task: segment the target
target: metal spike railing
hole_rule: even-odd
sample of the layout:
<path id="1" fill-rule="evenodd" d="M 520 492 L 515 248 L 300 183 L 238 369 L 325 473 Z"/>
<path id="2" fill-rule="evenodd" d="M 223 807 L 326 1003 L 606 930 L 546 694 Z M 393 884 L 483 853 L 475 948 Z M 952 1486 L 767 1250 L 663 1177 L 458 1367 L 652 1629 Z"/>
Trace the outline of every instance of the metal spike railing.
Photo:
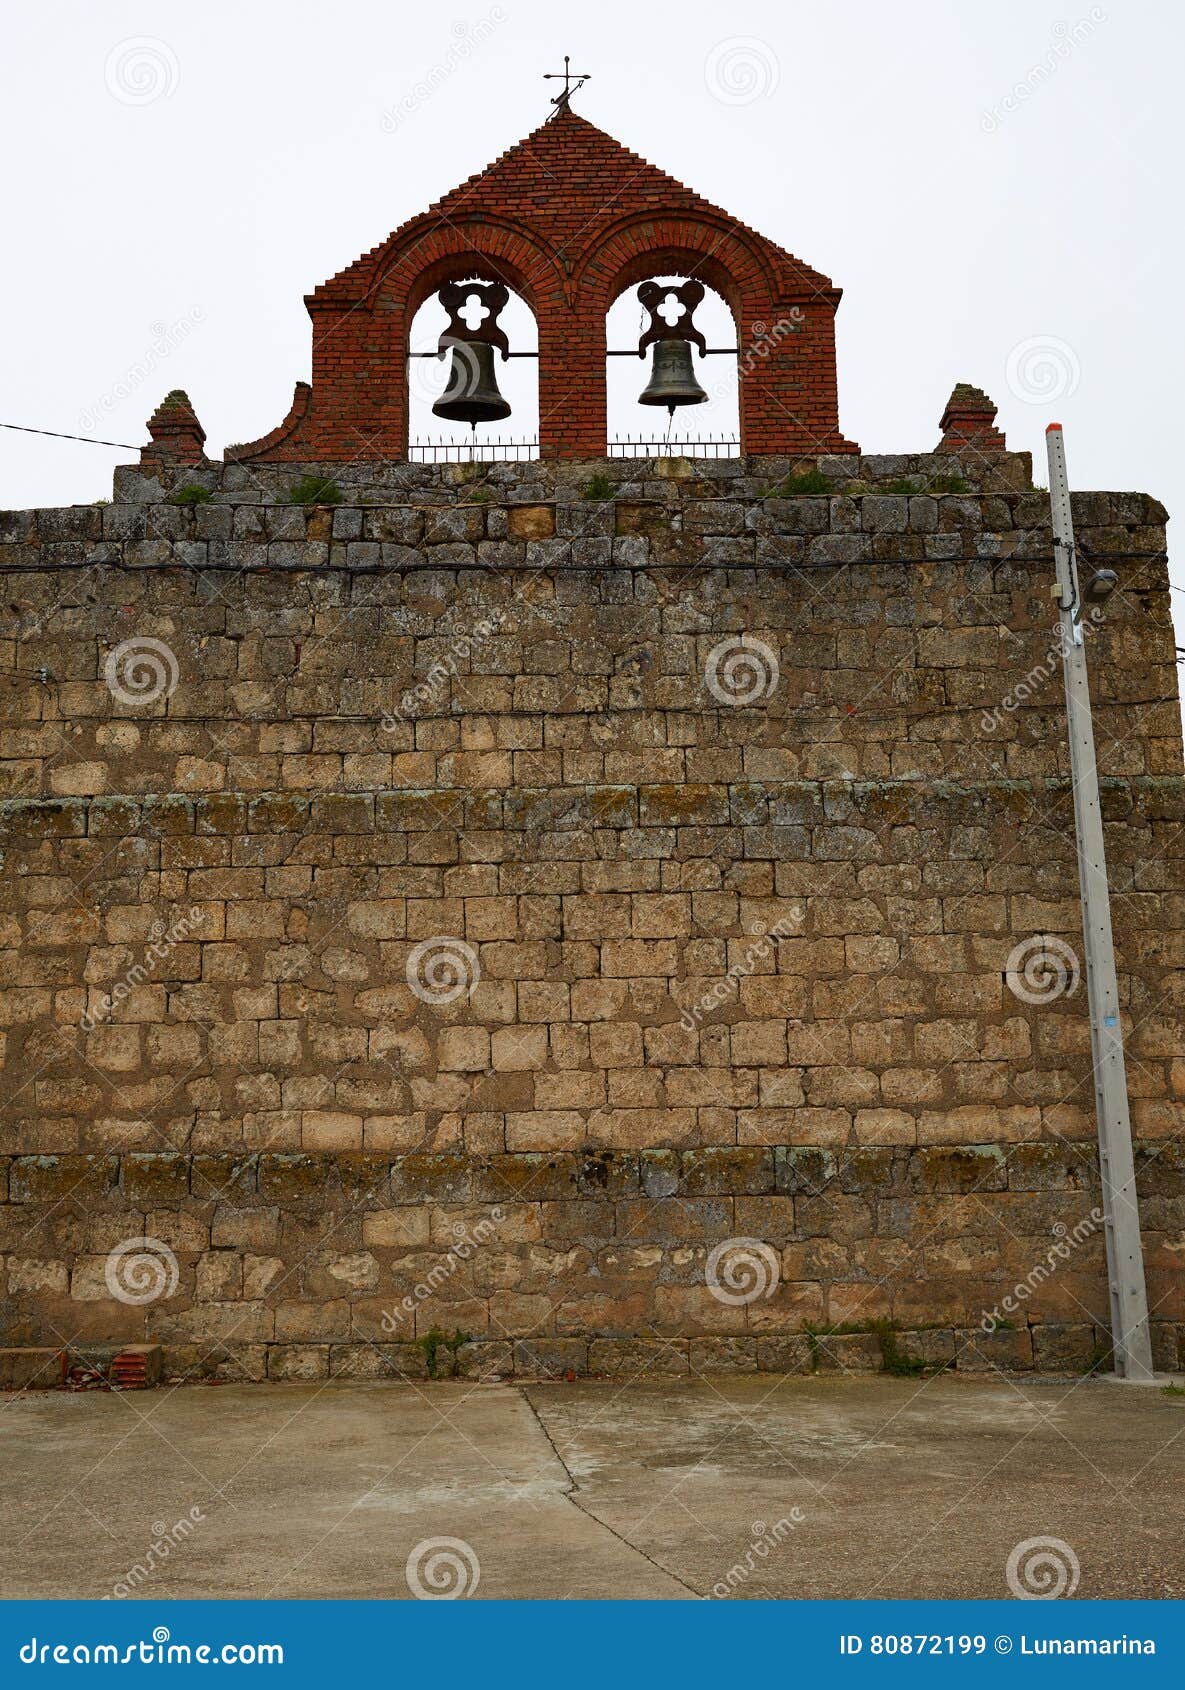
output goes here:
<path id="1" fill-rule="evenodd" d="M 539 457 L 538 439 L 513 440 L 497 436 L 476 437 L 468 441 L 442 437 L 420 437 L 410 443 L 408 453 L 409 461 L 431 464 L 506 461 L 531 461 Z M 607 455 L 612 458 L 682 457 L 701 458 L 734 458 L 740 456 L 740 443 L 737 437 L 721 433 L 695 439 L 673 437 L 656 440 L 640 435 L 617 436 L 607 443 Z"/>
<path id="2" fill-rule="evenodd" d="M 671 437 L 656 441 L 639 436 L 628 435 L 615 438 L 608 443 L 608 456 L 617 458 L 652 457 L 732 458 L 740 456 L 740 441 L 735 436 L 710 434 L 703 438 L 693 440 Z"/>
<path id="3" fill-rule="evenodd" d="M 530 461 L 539 457 L 539 443 L 537 439 L 512 440 L 497 436 L 476 437 L 469 441 L 452 439 L 440 435 L 436 440 L 430 437 L 414 439 L 409 445 L 408 454 L 409 461 L 424 463 L 458 463 L 504 461 Z"/>

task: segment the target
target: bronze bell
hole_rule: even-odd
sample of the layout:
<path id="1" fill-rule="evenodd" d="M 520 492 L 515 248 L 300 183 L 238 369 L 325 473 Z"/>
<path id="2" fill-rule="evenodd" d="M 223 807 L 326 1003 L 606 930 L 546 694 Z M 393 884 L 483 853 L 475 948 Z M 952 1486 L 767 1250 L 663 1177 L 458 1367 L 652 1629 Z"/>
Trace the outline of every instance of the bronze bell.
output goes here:
<path id="1" fill-rule="evenodd" d="M 680 339 L 661 339 L 654 342 L 653 361 L 650 379 L 638 402 L 642 404 L 665 406 L 672 415 L 677 406 L 699 404 L 707 401 L 708 395 L 699 385 L 694 374 L 690 342 Z"/>
<path id="2" fill-rule="evenodd" d="M 497 387 L 493 345 L 484 342 L 467 340 L 452 342 L 449 381 L 444 391 L 432 406 L 433 414 L 451 421 L 467 422 L 472 425 L 500 420 L 511 414 L 511 406 Z"/>

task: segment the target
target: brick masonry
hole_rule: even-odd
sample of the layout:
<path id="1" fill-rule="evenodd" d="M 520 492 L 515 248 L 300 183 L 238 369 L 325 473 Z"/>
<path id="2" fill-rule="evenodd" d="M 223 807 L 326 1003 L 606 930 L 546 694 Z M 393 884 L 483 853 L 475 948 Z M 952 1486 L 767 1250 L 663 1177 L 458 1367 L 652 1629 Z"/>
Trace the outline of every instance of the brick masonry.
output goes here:
<path id="1" fill-rule="evenodd" d="M 564 111 L 305 298 L 312 322 L 312 383 L 299 382 L 289 415 L 263 439 L 228 448 L 226 456 L 244 462 L 346 462 L 406 457 L 408 429 L 406 355 L 414 313 L 445 282 L 483 277 L 503 282 L 522 297 L 535 316 L 538 334 L 540 445 L 543 456 L 585 458 L 604 452 L 606 439 L 606 313 L 626 287 L 669 272 L 696 277 L 719 293 L 731 310 L 737 331 L 741 444 L 747 453 L 856 451 L 838 427 L 834 320 L 841 292 L 828 278 L 712 205 L 572 111 Z"/>
<path id="2" fill-rule="evenodd" d="M 670 1371 L 879 1365 L 886 1318 L 915 1360 L 1081 1368 L 1105 1339 L 1106 1298 L 1084 989 L 1026 1002 L 1004 977 L 1016 944 L 1038 935 L 1081 948 L 1062 700 L 1053 629 L 1047 501 L 1019 455 L 953 457 L 818 458 L 832 495 L 778 497 L 788 461 L 344 467 L 335 509 L 282 502 L 300 466 L 118 471 L 115 503 L 2 516 L 3 632 L 0 1212 L 4 1344 L 161 1341 L 170 1371 L 281 1378 L 426 1372 L 435 1329 L 465 1340 L 436 1360 L 461 1372 Z M 1177 1363 L 1183 1308 L 1182 758 L 1161 507 L 1143 494 L 1087 493 L 1073 501 L 1080 541 L 1121 576 L 1090 643 L 1155 1344 L 1161 1365 Z M 778 1280 L 769 1297 L 723 1301 L 707 1284 L 711 1252 L 738 1238 Z M 165 1248 L 166 1284 L 139 1302 L 112 1293 L 112 1251 L 143 1236 Z M 711 690 L 738 653 L 762 695 L 739 705 Z M 168 502 L 171 485 L 199 480 L 213 496 L 191 508 Z M 1011 1318 L 988 1334 L 982 1318 L 1020 1287 Z M 962 470 L 966 492 L 929 494 L 931 478 Z M 614 479 L 611 499 L 582 496 L 594 472 Z"/>

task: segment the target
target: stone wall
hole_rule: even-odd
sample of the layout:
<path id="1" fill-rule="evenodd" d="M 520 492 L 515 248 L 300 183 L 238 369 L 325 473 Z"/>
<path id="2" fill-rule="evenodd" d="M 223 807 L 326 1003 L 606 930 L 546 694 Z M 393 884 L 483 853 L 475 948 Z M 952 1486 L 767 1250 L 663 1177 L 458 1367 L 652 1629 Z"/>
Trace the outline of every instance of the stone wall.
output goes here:
<path id="1" fill-rule="evenodd" d="M 344 468 L 336 509 L 281 503 L 295 471 L 210 466 L 183 473 L 214 496 L 187 509 L 152 475 L 120 471 L 116 503 L 0 517 L 5 606 L 0 1013 L 5 1039 L 0 1144 L 4 1340 L 15 1345 L 158 1338 L 173 1370 L 289 1377 L 424 1371 L 437 1328 L 456 1340 L 461 1371 L 832 1366 L 876 1362 L 883 1352 L 967 1366 L 1087 1366 L 1105 1340 L 1106 1295 L 1084 986 L 1074 978 L 1007 975 L 1026 941 L 1055 963 L 1081 946 L 1045 495 L 1029 488 L 1026 460 L 1000 456 L 966 492 L 916 492 L 961 466 L 937 458 L 822 459 L 832 496 L 777 496 L 787 462 Z M 1161 508 L 1145 495 L 1090 493 L 1073 501 L 1085 554 L 1119 571 L 1120 587 L 1091 623 L 1090 649 L 1155 1343 L 1162 1365 L 1179 1357 L 1185 1071 L 1181 747 Z M 613 498 L 583 497 L 594 474 L 614 478 Z"/>

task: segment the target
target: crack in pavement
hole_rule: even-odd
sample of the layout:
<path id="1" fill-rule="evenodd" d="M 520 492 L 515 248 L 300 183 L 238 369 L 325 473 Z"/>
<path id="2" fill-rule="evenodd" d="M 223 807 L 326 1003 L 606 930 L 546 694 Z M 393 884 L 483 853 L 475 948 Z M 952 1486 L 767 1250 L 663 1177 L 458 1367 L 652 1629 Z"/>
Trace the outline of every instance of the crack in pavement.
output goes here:
<path id="1" fill-rule="evenodd" d="M 515 1387 L 565 1475 L 566 1482 L 562 1492 L 565 1498 L 587 1518 L 676 1584 L 697 1600 L 706 1600 L 705 1594 L 692 1587 L 677 1573 L 657 1560 L 645 1550 L 598 1515 L 579 1498 L 580 1486 L 559 1449 L 527 1388 L 517 1384 Z"/>

